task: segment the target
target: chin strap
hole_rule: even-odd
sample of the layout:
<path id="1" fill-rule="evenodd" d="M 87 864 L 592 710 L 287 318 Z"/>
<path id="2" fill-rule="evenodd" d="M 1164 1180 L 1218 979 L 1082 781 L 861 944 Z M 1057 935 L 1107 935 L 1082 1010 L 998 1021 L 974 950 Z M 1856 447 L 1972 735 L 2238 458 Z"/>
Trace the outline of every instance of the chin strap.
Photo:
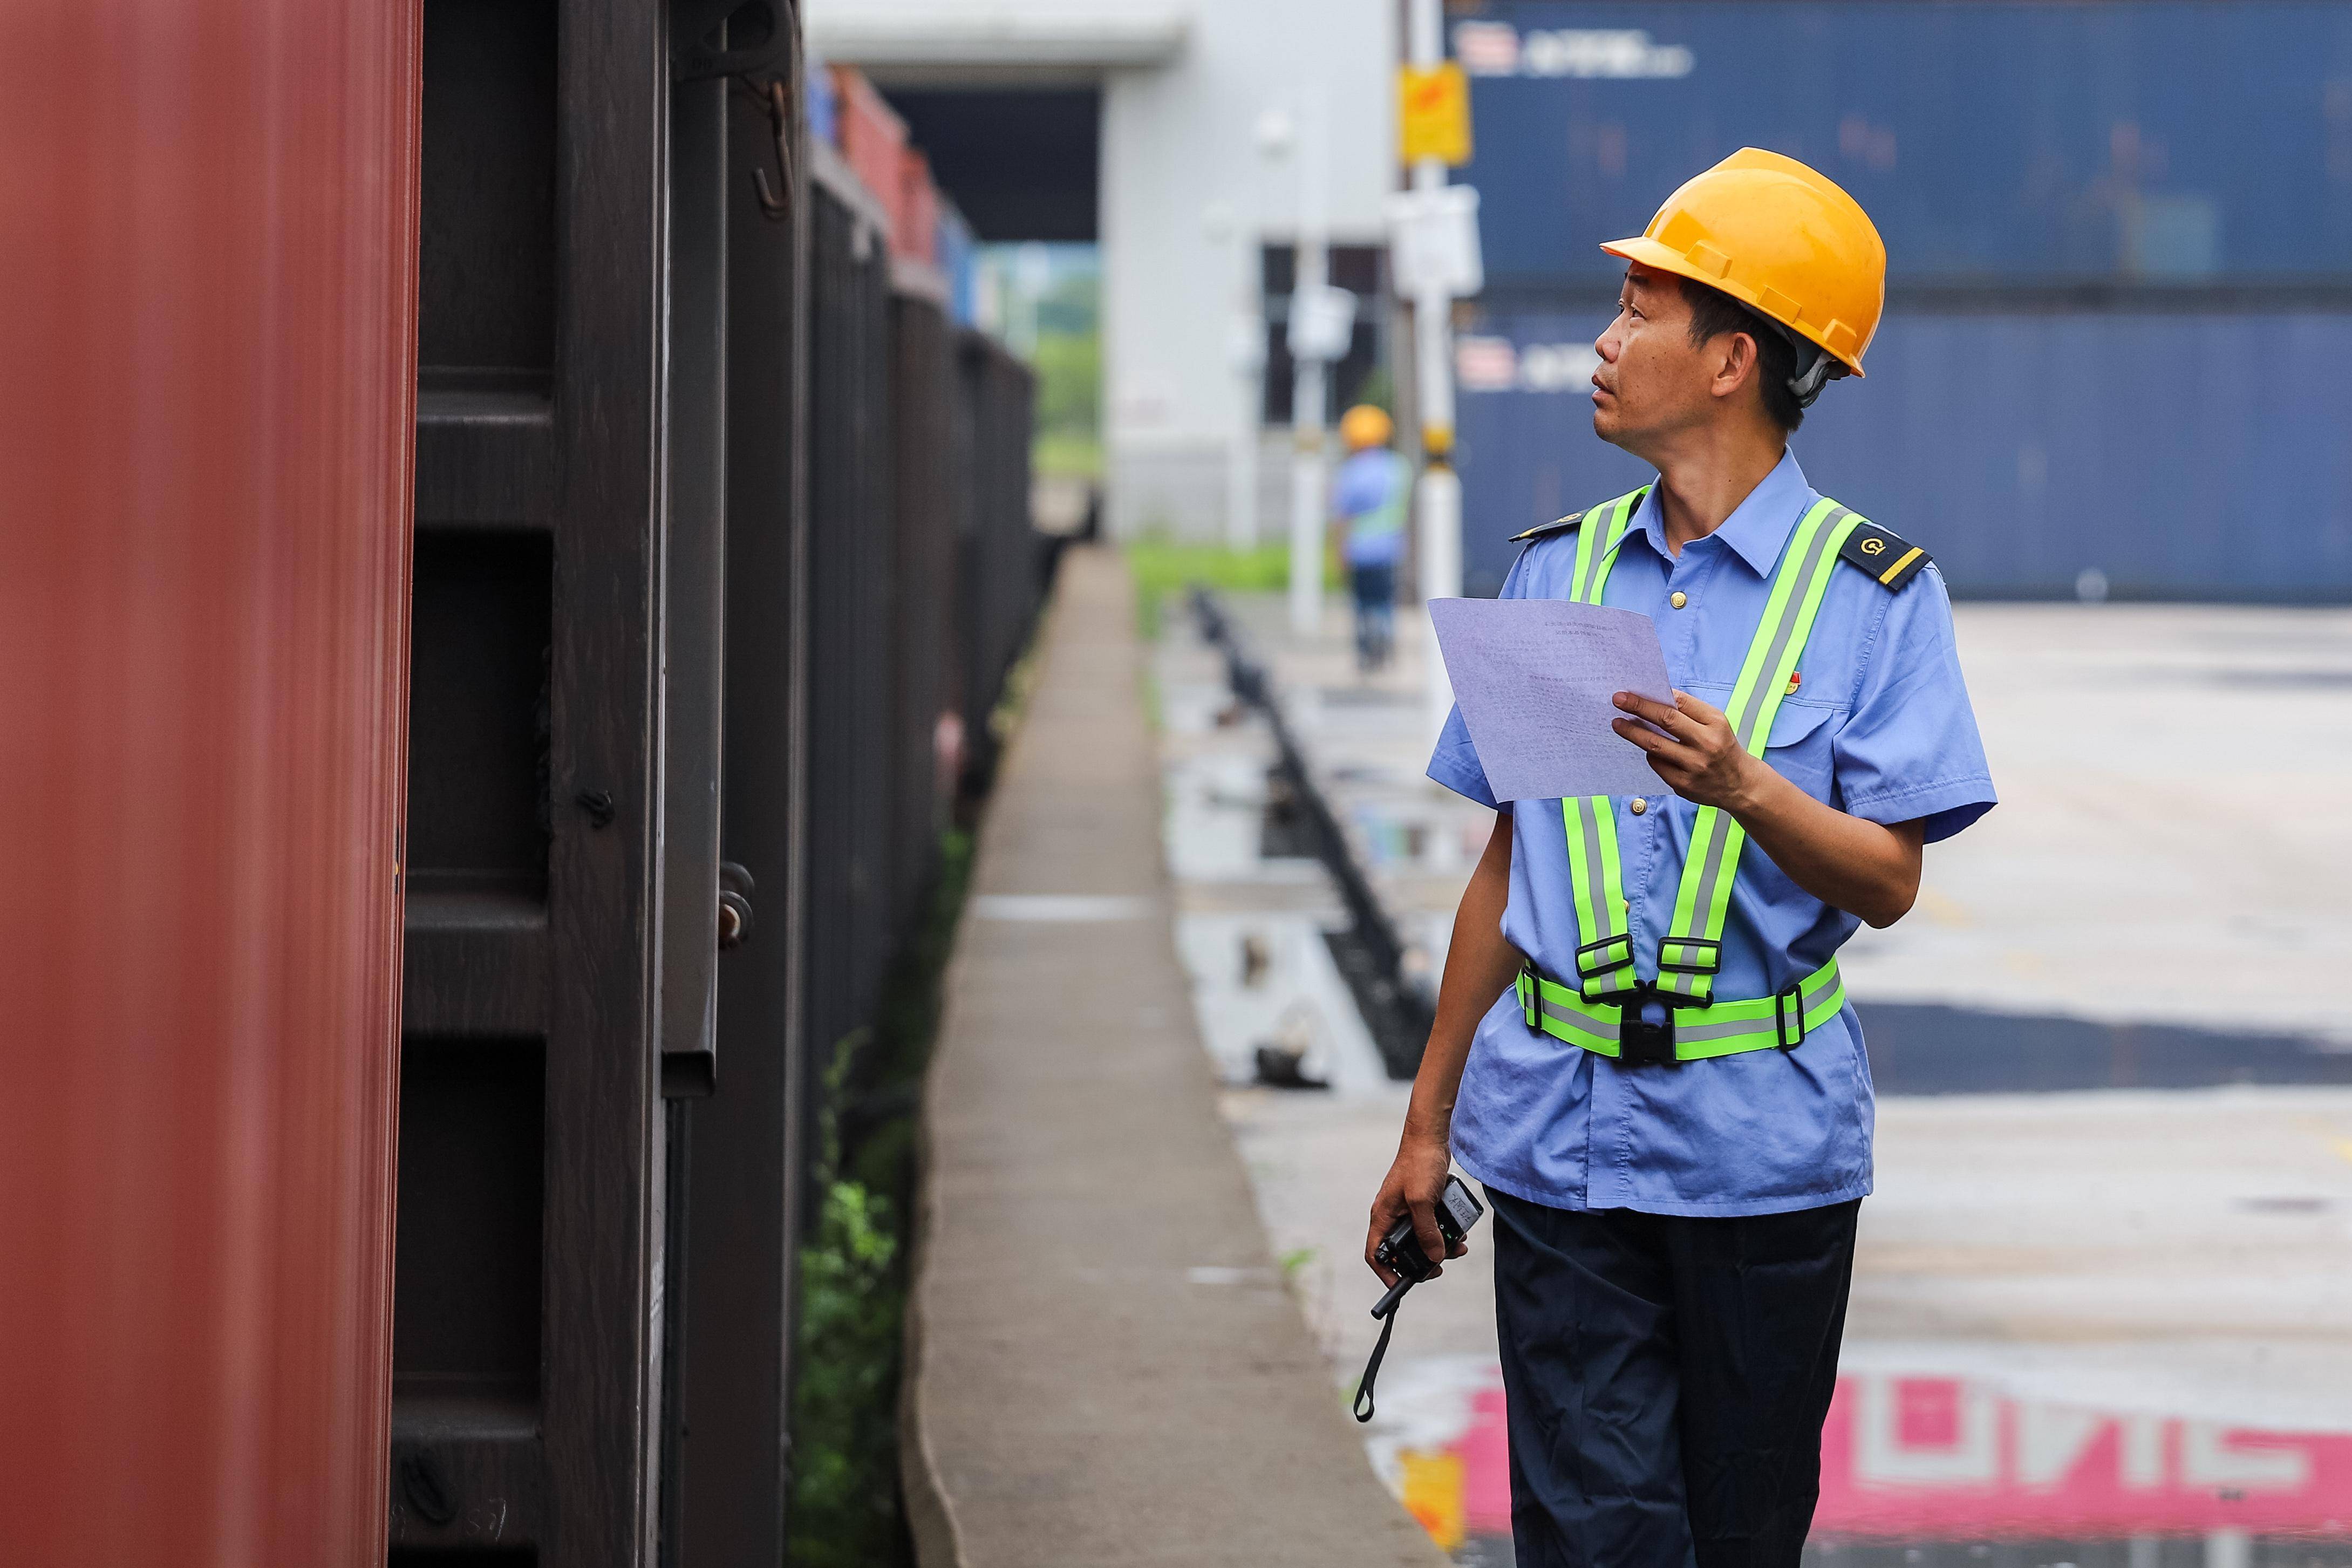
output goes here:
<path id="1" fill-rule="evenodd" d="M 1801 408 L 1811 408 L 1828 382 L 1851 375 L 1849 369 L 1822 348 L 1780 322 L 1753 310 L 1752 315 L 1790 344 L 1794 352 L 1794 372 L 1784 384 Z"/>
<path id="2" fill-rule="evenodd" d="M 1801 408 L 1810 408 L 1828 382 L 1843 378 L 1850 374 L 1844 365 L 1816 345 L 1793 334 L 1783 334 L 1790 337 L 1797 351 L 1797 372 L 1785 383 Z"/>

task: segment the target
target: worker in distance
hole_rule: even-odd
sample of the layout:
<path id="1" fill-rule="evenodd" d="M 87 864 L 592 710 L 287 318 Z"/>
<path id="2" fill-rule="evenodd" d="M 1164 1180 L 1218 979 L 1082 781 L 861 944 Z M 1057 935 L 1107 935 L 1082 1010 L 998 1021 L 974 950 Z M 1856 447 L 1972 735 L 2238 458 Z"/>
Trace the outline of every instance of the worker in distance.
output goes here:
<path id="1" fill-rule="evenodd" d="M 1455 1160 L 1489 1196 L 1519 1568 L 1795 1568 L 1818 1496 L 1821 1433 L 1834 1386 L 1861 1200 L 1872 1188 L 1873 1092 L 1863 1037 L 1834 956 L 1861 923 L 1892 925 L 1915 901 L 1925 846 L 1960 832 L 1996 801 L 1958 662 L 1946 588 L 1925 552 L 1814 490 L 1788 444 L 1827 381 L 1858 375 L 1885 302 L 1885 246 L 1848 193 L 1792 158 L 1747 148 L 1675 190 L 1642 236 L 1603 247 L 1627 263 L 1616 314 L 1595 343 L 1594 431 L 1656 468 L 1652 484 L 1528 532 L 1502 596 L 1563 598 L 1638 610 L 1654 621 L 1675 689 L 1673 707 L 1621 692 L 1616 731 L 1646 752 L 1659 786 L 1647 795 L 1497 803 L 1458 710 L 1437 742 L 1429 775 L 1498 814 L 1459 909 L 1435 1016 L 1394 1162 L 1373 1203 L 1366 1254 L 1406 1214 L 1431 1258 L 1446 1252 L 1431 1211 Z"/>
<path id="2" fill-rule="evenodd" d="M 1405 518 L 1412 489 L 1412 464 L 1391 446 L 1394 427 L 1388 413 L 1367 403 L 1349 407 L 1340 420 L 1340 433 L 1348 453 L 1333 480 L 1330 501 L 1334 531 L 1347 571 L 1354 606 L 1355 643 L 1359 673 L 1370 674 L 1388 665 L 1393 649 L 1393 614 L 1397 565 L 1402 552 Z"/>

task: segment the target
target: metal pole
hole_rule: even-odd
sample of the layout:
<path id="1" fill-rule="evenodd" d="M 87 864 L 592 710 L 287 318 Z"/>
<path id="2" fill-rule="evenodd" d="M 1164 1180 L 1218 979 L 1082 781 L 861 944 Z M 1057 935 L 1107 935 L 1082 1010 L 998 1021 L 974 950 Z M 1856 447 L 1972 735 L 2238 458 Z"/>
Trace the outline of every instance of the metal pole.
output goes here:
<path id="1" fill-rule="evenodd" d="M 1302 639 L 1319 627 L 1325 508 L 1324 445 L 1325 437 L 1326 363 L 1318 357 L 1295 358 L 1292 406 L 1294 445 L 1288 608 L 1292 633 Z M 1304 93 L 1299 130 L 1300 206 L 1292 309 L 1319 294 L 1328 283 L 1325 99 L 1319 83 L 1309 81 Z"/>
<path id="2" fill-rule="evenodd" d="M 1417 489 L 1419 579 L 1423 599 L 1457 596 L 1462 593 L 1461 483 L 1451 464 L 1455 412 L 1451 358 L 1450 300 L 1441 287 L 1425 283 L 1414 297 L 1415 380 L 1425 461 Z M 1408 48 L 1411 64 L 1423 70 L 1443 63 L 1442 0 L 1410 0 Z M 1424 633 L 1430 709 L 1435 726 L 1443 726 L 1454 699 L 1432 627 Z M 1439 159 L 1418 159 L 1411 173 L 1416 191 L 1436 191 L 1447 184 L 1446 168 Z"/>
<path id="3" fill-rule="evenodd" d="M 1253 227 L 1244 222 L 1233 225 L 1232 242 L 1235 255 L 1235 303 L 1229 355 L 1236 380 L 1236 415 L 1227 468 L 1226 543 L 1235 552 L 1252 549 L 1257 544 L 1257 467 L 1265 348 L 1258 259 Z"/>

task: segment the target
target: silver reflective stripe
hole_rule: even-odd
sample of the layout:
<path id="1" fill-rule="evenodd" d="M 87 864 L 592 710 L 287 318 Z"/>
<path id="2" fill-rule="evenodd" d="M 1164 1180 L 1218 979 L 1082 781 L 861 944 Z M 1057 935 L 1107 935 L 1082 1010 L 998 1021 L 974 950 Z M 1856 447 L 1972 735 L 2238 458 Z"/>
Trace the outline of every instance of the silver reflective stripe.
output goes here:
<path id="1" fill-rule="evenodd" d="M 1581 933 L 1581 942 L 1589 943 L 1617 933 L 1620 929 L 1614 916 L 1617 911 L 1608 909 L 1607 883 L 1592 797 L 1576 796 L 1574 804 L 1579 818 L 1583 852 L 1585 887 L 1600 929 Z"/>
<path id="2" fill-rule="evenodd" d="M 1759 720 L 1769 706 L 1769 677 L 1785 653 L 1810 596 L 1810 584 L 1843 521 L 1854 514 L 1835 503 L 1811 542 L 1805 560 L 1797 574 L 1766 657 L 1759 668 L 1760 678 L 1749 693 L 1750 709 L 1744 726 L 1737 726 L 1743 747 L 1752 752 L 1759 750 Z"/>
<path id="3" fill-rule="evenodd" d="M 1646 496 L 1645 487 L 1604 508 L 1596 521 L 1589 561 L 1572 586 L 1571 597 L 1578 602 L 1597 603 L 1608 573 L 1614 548 L 1625 531 L 1629 531 L 1630 519 Z"/>
<path id="4" fill-rule="evenodd" d="M 1758 1020 L 1685 1024 L 1676 1019 L 1676 1040 L 1701 1043 L 1749 1035 L 1777 1038 L 1780 1031 L 1780 1016 L 1777 1011 L 1774 1016 Z M 1800 1019 L 1822 1000 L 1837 981 L 1833 970 L 1810 979 L 1798 994 L 1797 1009 Z"/>
<path id="5" fill-rule="evenodd" d="M 1678 1018 L 1675 1028 L 1676 1041 L 1706 1042 L 1739 1036 L 1772 1033 L 1776 1027 L 1771 1020 L 1757 1021 L 1683 1024 Z"/>
<path id="6" fill-rule="evenodd" d="M 1617 1031 L 1613 1024 L 1601 1025 L 1578 1012 L 1543 999 L 1539 1004 L 1542 1016 L 1567 1028 L 1576 1034 L 1601 1044 L 1614 1046 L 1617 1042 Z"/>
<path id="7" fill-rule="evenodd" d="M 1619 505 L 1612 503 L 1588 520 L 1586 537 L 1580 551 L 1581 569 L 1571 585 L 1571 599 L 1580 603 L 1591 603 L 1592 584 L 1600 571 L 1600 563 L 1605 557 L 1608 536 L 1613 530 Z"/>
<path id="8" fill-rule="evenodd" d="M 1602 536 L 1607 531 L 1611 508 L 1605 506 L 1589 514 L 1580 531 L 1577 552 L 1573 564 L 1570 598 L 1577 602 L 1586 602 L 1586 584 L 1591 573 L 1593 562 L 1600 557 Z"/>
<path id="9" fill-rule="evenodd" d="M 1733 723 L 1743 748 L 1754 752 L 1753 719 L 1764 709 L 1763 692 L 1802 615 L 1807 585 L 1823 558 L 1841 521 L 1852 513 L 1845 508 L 1834 505 L 1830 515 L 1813 534 L 1805 557 L 1793 578 L 1778 623 L 1774 626 L 1767 658 L 1759 667 L 1759 677 L 1749 695 L 1750 706 L 1747 732 L 1741 732 L 1738 719 Z M 1733 837 L 1732 825 L 1725 822 L 1710 837 L 1710 841 L 1690 913 L 1698 929 L 1670 932 L 1674 938 L 1691 938 L 1719 934 L 1707 931 L 1717 882 L 1725 870 L 1727 847 Z"/>

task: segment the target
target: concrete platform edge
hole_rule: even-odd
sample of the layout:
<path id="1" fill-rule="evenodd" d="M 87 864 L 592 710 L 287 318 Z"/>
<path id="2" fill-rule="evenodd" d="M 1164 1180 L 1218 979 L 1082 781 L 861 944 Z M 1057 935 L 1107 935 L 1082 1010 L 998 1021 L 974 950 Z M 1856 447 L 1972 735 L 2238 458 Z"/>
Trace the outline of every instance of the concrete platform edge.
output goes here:
<path id="1" fill-rule="evenodd" d="M 1283 1288 L 1237 1152 L 1223 1123 L 1174 944 L 1170 887 L 1160 851 L 1158 754 L 1143 719 L 1131 582 L 1116 554 L 1084 548 L 1067 555 L 1041 638 L 1039 675 L 982 826 L 972 893 L 949 965 L 941 1025 L 920 1115 L 921 1168 L 898 1448 L 911 1531 L 921 1568 L 998 1568 L 998 1564 L 1360 1563 L 1433 1566 L 1444 1557 L 1379 1482 L 1295 1302 Z M 1077 898 L 1135 911 L 1061 923 L 1003 911 L 1024 900 Z"/>

